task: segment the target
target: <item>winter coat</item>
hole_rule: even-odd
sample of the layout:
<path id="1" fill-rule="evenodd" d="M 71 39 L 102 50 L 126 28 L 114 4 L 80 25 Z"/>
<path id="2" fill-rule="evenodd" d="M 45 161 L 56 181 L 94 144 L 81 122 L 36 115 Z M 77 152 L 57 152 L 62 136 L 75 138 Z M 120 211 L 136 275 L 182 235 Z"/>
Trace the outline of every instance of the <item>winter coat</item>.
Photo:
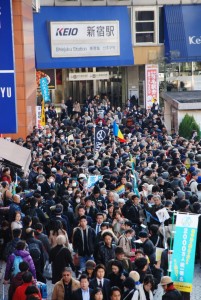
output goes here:
<path id="1" fill-rule="evenodd" d="M 27 296 L 26 296 L 25 292 L 27 288 L 27 287 L 32 285 L 32 282 L 28 283 L 24 283 L 16 289 L 14 294 L 12 300 L 26 300 Z M 40 299 L 42 300 L 40 293 L 39 295 Z"/>
<path id="2" fill-rule="evenodd" d="M 51 300 L 64 300 L 64 296 L 65 292 L 63 280 L 61 280 L 57 282 L 54 287 Z M 79 281 L 76 280 L 72 278 L 72 282 L 71 289 L 72 287 L 72 292 L 76 291 L 79 287 L 80 289 L 80 285 Z"/>
<path id="3" fill-rule="evenodd" d="M 143 250 L 145 255 L 147 255 L 149 257 L 150 263 L 150 264 L 154 264 L 156 259 L 156 249 L 151 240 L 147 239 L 145 242 L 140 245 L 140 246 Z"/>
<path id="4" fill-rule="evenodd" d="M 109 247 L 104 244 L 100 247 L 100 248 L 98 252 L 97 259 L 97 263 L 101 263 L 105 265 L 107 265 L 108 261 L 115 258 L 115 253 L 116 245 L 112 244 L 112 245 L 113 246 Z"/>
<path id="5" fill-rule="evenodd" d="M 64 268 L 64 267 L 68 267 L 70 266 L 74 271 L 74 265 L 73 263 L 71 254 L 68 248 L 64 247 L 61 245 L 57 245 L 50 250 L 49 258 L 49 262 L 52 263 L 52 282 L 53 284 L 60 280 L 62 277 L 62 272 Z"/>
<path id="6" fill-rule="evenodd" d="M 127 238 L 125 234 L 121 235 L 123 236 L 120 236 L 118 243 L 118 246 L 122 247 L 126 256 L 126 257 L 130 257 L 134 256 L 134 252 L 133 254 L 132 249 L 131 241 Z"/>
<path id="7" fill-rule="evenodd" d="M 178 290 L 174 289 L 173 290 L 167 291 L 166 292 L 162 297 L 162 300 L 171 300 L 169 299 L 174 300 L 181 300 L 183 299 L 181 294 Z"/>
<path id="8" fill-rule="evenodd" d="M 28 263 L 30 272 L 32 273 L 34 278 L 36 278 L 36 271 L 35 266 L 33 260 L 28 251 L 24 250 L 16 250 L 15 252 L 8 257 L 8 260 L 6 266 L 5 275 L 4 279 L 7 280 L 11 279 L 13 263 L 14 263 L 15 255 L 17 256 L 21 256 L 23 260 L 24 261 Z"/>
<path id="9" fill-rule="evenodd" d="M 74 251 L 78 253 L 79 256 L 84 256 L 86 255 L 84 247 L 84 240 L 83 231 L 81 227 L 76 227 L 73 234 L 73 247 Z M 95 231 L 91 227 L 87 226 L 86 233 L 88 245 L 89 255 L 92 255 L 94 252 L 94 247 L 96 243 L 96 235 Z"/>

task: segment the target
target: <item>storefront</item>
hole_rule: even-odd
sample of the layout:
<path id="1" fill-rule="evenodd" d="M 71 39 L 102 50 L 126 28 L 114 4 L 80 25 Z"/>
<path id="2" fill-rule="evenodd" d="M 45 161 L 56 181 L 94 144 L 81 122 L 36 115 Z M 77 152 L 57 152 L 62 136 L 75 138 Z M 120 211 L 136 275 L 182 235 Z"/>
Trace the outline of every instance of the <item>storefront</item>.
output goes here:
<path id="1" fill-rule="evenodd" d="M 201 30 L 200 32 L 201 25 L 201 21 L 200 17 L 201 13 L 201 5 L 174 5 L 164 6 L 164 18 L 165 56 L 165 70 L 163 65 L 161 66 L 160 71 L 162 73 L 166 72 L 166 78 L 165 78 L 168 91 L 178 91 L 201 90 Z M 160 79 L 164 81 L 164 78 Z"/>
<path id="2" fill-rule="evenodd" d="M 59 94 L 58 90 L 61 91 L 60 96 L 65 98 L 72 95 L 74 99 L 82 101 L 86 99 L 88 95 L 101 94 L 108 94 L 113 103 L 120 103 L 123 96 L 126 97 L 126 87 L 123 92 L 125 79 L 126 67 L 134 64 L 129 16 L 127 7 L 42 7 L 39 14 L 34 15 L 34 27 L 36 59 L 36 70 L 54 69 L 56 76 L 56 94 L 52 93 L 52 97 L 56 102 L 60 102 L 57 96 Z"/>

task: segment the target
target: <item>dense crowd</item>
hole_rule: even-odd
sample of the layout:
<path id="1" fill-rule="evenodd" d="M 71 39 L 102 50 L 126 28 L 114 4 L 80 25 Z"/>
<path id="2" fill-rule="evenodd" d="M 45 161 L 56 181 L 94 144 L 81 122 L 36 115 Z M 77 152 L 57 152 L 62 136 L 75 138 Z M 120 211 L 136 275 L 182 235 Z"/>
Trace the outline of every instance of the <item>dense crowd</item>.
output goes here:
<path id="1" fill-rule="evenodd" d="M 112 106 L 108 98 L 97 95 L 92 100 L 89 96 L 81 108 L 79 103 L 71 98 L 61 104 L 61 115 L 57 114 L 54 106 L 50 105 L 46 108 L 46 126 L 40 128 L 34 127 L 32 133 L 24 140 L 20 138 L 12 142 L 31 150 L 32 160 L 29 173 L 25 174 L 11 165 L 1 167 L 1 203 L 0 212 L 1 258 L 6 261 L 4 284 L 9 284 L 9 300 L 28 300 L 45 298 L 46 279 L 51 279 L 54 286 L 51 300 L 150 300 L 154 299 L 173 300 L 187 299 L 174 286 L 169 273 L 168 255 L 173 247 L 174 239 L 175 212 L 200 214 L 201 205 L 201 142 L 194 138 L 187 140 L 179 136 L 174 130 L 168 135 L 156 101 L 151 110 L 145 110 L 136 105 L 135 101 L 129 100 L 124 108 Z M 98 151 L 94 151 L 94 125 L 101 127 L 108 128 L 109 132 Z M 114 137 L 112 126 L 116 121 L 124 136 L 125 142 L 121 143 Z M 164 224 L 160 223 L 156 212 L 165 207 L 170 217 Z M 199 225 L 197 242 L 196 259 L 200 259 L 201 245 L 200 225 Z M 92 175 L 97 179 L 91 187 L 88 183 Z M 164 288 L 164 294 L 157 295 L 159 285 Z M 156 254 L 158 248 L 164 248 L 159 259 Z"/>

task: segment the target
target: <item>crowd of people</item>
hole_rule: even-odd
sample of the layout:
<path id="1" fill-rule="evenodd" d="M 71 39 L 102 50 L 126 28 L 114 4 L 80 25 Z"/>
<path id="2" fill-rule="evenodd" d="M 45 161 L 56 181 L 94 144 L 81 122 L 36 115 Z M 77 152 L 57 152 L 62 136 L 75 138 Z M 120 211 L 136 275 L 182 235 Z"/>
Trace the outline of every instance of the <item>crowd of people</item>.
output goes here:
<path id="1" fill-rule="evenodd" d="M 174 235 L 175 212 L 200 214 L 201 209 L 201 142 L 194 138 L 187 140 L 177 134 L 174 130 L 168 133 L 156 104 L 149 110 L 145 110 L 128 102 L 125 108 L 112 106 L 108 98 L 97 95 L 93 98 L 88 97 L 81 109 L 71 97 L 61 104 L 62 114 L 58 116 L 53 105 L 46 108 L 46 124 L 44 128 L 34 127 L 32 133 L 24 140 L 20 138 L 12 142 L 31 150 L 32 160 L 29 173 L 25 174 L 11 166 L 3 166 L 1 172 L 0 201 L 0 217 L 1 259 L 7 261 L 3 284 L 9 284 L 9 300 L 25 300 L 42 299 L 47 279 L 54 284 L 51 300 L 150 300 L 154 299 L 173 300 L 189 299 L 175 288 L 169 273 L 168 254 L 173 247 Z M 108 128 L 109 132 L 98 151 L 94 152 L 94 125 L 101 127 Z M 157 211 L 166 207 L 170 217 L 162 227 L 157 215 Z M 124 136 L 125 142 L 121 143 L 114 137 L 112 127 L 116 121 Z M 198 228 L 196 259 L 201 258 L 201 239 L 200 228 Z M 156 253 L 158 248 L 165 248 L 158 260 Z M 97 180 L 89 187 L 90 176 L 96 176 Z M 163 287 L 164 293 L 157 297 L 158 286 Z"/>

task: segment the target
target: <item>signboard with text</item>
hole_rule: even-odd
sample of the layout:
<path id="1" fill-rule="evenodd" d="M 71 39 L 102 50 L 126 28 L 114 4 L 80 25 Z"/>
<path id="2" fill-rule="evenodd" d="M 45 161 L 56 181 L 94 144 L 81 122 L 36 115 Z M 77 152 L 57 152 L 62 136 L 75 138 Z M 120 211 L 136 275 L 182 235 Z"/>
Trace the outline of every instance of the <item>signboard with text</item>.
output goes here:
<path id="1" fill-rule="evenodd" d="M 108 80 L 109 78 L 109 72 L 107 71 L 103 72 L 87 72 L 73 73 L 69 73 L 69 81 L 73 81 L 90 80 Z"/>
<path id="2" fill-rule="evenodd" d="M 192 290 L 192 286 L 194 271 L 194 267 L 195 253 L 197 234 L 198 221 L 199 215 L 191 215 L 182 213 L 177 215 L 176 224 L 176 230 L 174 238 L 174 242 L 172 260 L 171 269 L 171 277 L 173 281 L 176 288 L 181 291 L 190 293 Z"/>
<path id="3" fill-rule="evenodd" d="M 0 40 L 2 44 L 0 48 L 0 110 L 1 114 L 0 121 L 0 134 L 9 133 L 16 133 L 17 131 L 16 103 L 15 84 L 14 56 L 13 36 L 12 23 L 12 13 L 11 0 L 1 1 L 0 10 Z"/>
<path id="4" fill-rule="evenodd" d="M 145 74 L 146 90 L 145 101 L 145 105 L 146 109 L 151 109 L 151 108 L 153 104 L 155 98 L 159 104 L 159 88 L 158 69 L 158 65 L 151 65 L 151 64 L 145 66 Z"/>
<path id="5" fill-rule="evenodd" d="M 50 22 L 51 42 L 51 51 L 52 57 L 75 57 L 98 56 L 115 56 L 120 55 L 120 42 L 119 25 L 119 21 L 94 21 L 72 22 L 64 22 Z"/>

